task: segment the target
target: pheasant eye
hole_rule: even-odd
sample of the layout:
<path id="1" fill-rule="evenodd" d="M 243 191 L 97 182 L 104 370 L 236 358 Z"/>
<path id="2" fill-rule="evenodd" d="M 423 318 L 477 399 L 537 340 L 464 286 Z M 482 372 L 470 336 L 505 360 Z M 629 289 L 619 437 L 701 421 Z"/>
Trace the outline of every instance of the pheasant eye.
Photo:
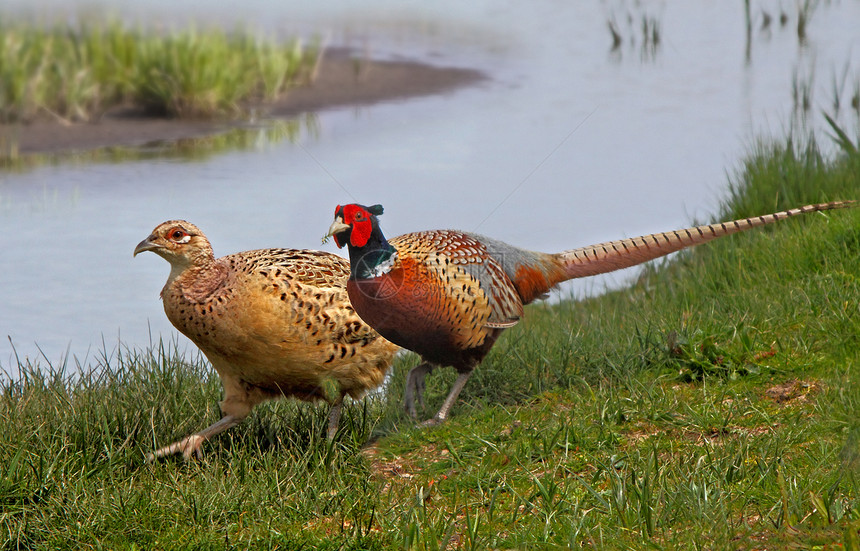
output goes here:
<path id="1" fill-rule="evenodd" d="M 355 213 L 354 218 L 355 221 L 360 221 L 364 220 L 364 216 L 362 212 L 360 211 L 359 211 Z"/>
<path id="2" fill-rule="evenodd" d="M 170 231 L 170 237 L 174 242 L 181 243 L 187 243 L 190 239 L 190 235 L 183 230 L 176 228 Z"/>

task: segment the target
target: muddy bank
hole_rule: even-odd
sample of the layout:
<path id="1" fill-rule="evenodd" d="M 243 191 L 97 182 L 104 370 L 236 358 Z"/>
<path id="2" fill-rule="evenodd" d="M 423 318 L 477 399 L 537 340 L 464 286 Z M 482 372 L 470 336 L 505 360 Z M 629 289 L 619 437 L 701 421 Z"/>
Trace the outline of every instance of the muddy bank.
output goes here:
<path id="1" fill-rule="evenodd" d="M 329 49 L 321 60 L 316 77 L 312 84 L 294 89 L 283 99 L 273 104 L 260 107 L 261 112 L 275 118 L 288 118 L 307 112 L 348 105 L 370 105 L 378 102 L 443 93 L 487 79 L 483 73 L 469 69 L 438 67 L 410 61 L 382 61 L 362 59 L 346 49 Z M 155 118 L 122 111 L 108 114 L 95 122 L 70 124 L 57 121 L 41 121 L 28 124 L 0 125 L 0 145 L 17 144 L 18 154 L 68 152 L 110 146 L 134 146 L 162 140 L 174 140 L 202 136 L 240 125 L 241 121 L 208 121 Z"/>

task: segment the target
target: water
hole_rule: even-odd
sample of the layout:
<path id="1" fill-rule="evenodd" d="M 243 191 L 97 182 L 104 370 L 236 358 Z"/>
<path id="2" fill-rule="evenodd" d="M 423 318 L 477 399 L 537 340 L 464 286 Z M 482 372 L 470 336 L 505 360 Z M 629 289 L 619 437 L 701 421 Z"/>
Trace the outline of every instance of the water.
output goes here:
<path id="1" fill-rule="evenodd" d="M 168 264 L 151 253 L 132 258 L 132 248 L 163 220 L 183 217 L 202 227 L 219 255 L 247 249 L 277 246 L 336 249 L 319 243 L 339 202 L 384 203 L 383 229 L 390 235 L 421 229 L 449 227 L 476 231 L 528 248 L 551 251 L 680 227 L 712 217 L 743 152 L 761 135 L 784 135 L 793 117 L 792 82 L 813 80 L 813 111 L 826 109 L 844 71 L 847 75 L 844 91 L 858 85 L 860 2 L 846 0 L 819 4 L 808 26 L 806 44 L 798 44 L 795 7 L 787 8 L 789 25 L 760 29 L 764 10 L 778 17 L 780 2 L 753 3 L 754 26 L 748 54 L 742 2 L 563 2 L 559 0 L 418 3 L 372 0 L 355 9 L 347 1 L 313 3 L 251 0 L 243 2 L 243 19 L 270 32 L 311 36 L 319 32 L 333 45 L 349 45 L 378 58 L 407 58 L 484 70 L 491 80 L 445 95 L 321 112 L 295 142 L 261 140 L 258 147 L 225 152 L 203 160 L 151 159 L 116 163 L 62 164 L 0 175 L 0 368 L 15 366 L 9 335 L 21 359 L 45 357 L 56 365 L 68 354 L 85 362 L 105 348 L 146 346 L 152 338 L 176 336 L 162 312 L 158 294 L 168 274 Z M 156 22 L 193 20 L 231 25 L 231 5 L 191 0 L 161 0 L 145 3 L 114 0 L 108 4 L 119 16 Z M 85 0 L 80 5 L 42 0 L 41 10 L 54 13 L 104 10 Z M 655 49 L 644 43 L 640 26 L 642 18 L 659 22 L 660 41 Z M 606 20 L 616 19 L 625 43 L 613 53 Z M 607 279 L 565 286 L 561 294 L 599 289 Z M 6 0 L 4 10 L 31 11 L 27 0 Z M 853 130 L 854 114 L 844 108 L 840 118 Z"/>

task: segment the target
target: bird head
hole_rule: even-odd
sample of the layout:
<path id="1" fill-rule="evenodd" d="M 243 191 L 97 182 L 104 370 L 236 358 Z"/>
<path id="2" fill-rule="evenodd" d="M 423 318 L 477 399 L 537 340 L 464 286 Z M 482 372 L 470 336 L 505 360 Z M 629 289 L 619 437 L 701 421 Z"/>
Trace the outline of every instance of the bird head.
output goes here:
<path id="1" fill-rule="evenodd" d="M 333 237 L 339 249 L 348 243 L 355 247 L 360 248 L 365 246 L 373 233 L 374 229 L 378 229 L 378 216 L 383 214 L 383 206 L 378 204 L 368 207 L 356 204 L 350 204 L 342 206 L 337 206 L 334 216 L 334 221 L 330 227 L 327 236 Z"/>
<path id="2" fill-rule="evenodd" d="M 170 220 L 158 225 L 149 236 L 138 244 L 134 250 L 134 256 L 145 251 L 151 251 L 164 258 L 174 266 L 178 268 L 201 264 L 214 258 L 210 243 L 200 230 L 194 224 L 181 220 Z"/>

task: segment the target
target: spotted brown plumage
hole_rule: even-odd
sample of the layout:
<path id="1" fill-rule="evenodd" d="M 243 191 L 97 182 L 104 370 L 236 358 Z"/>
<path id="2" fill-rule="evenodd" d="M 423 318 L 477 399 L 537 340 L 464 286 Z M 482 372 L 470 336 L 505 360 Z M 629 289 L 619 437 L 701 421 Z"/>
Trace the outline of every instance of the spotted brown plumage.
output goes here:
<path id="1" fill-rule="evenodd" d="M 165 313 L 174 326 L 196 344 L 209 360 L 221 379 L 225 395 L 220 403 L 223 418 L 209 427 L 156 451 L 150 458 L 180 453 L 187 457 L 200 454 L 205 440 L 241 422 L 255 405 L 265 400 L 285 396 L 310 401 L 322 399 L 332 403 L 328 435 L 332 439 L 337 428 L 343 396 L 359 398 L 367 391 L 380 385 L 398 347 L 381 337 L 358 316 L 349 302 L 345 286 L 349 272 L 348 262 L 341 257 L 321 251 L 286 249 L 266 249 L 241 252 L 216 259 L 209 242 L 200 229 L 187 221 L 173 220 L 161 224 L 135 248 L 134 254 L 152 250 L 171 264 L 169 277 L 161 293 Z"/>
<path id="2" fill-rule="evenodd" d="M 523 314 L 523 306 L 544 295 L 557 284 L 570 279 L 589 276 L 629 267 L 717 238 L 805 213 L 850 207 L 854 201 L 842 201 L 807 206 L 762 216 L 607 242 L 553 254 L 523 250 L 494 239 L 472 233 L 449 230 L 421 231 L 386 240 L 379 227 L 378 216 L 384 212 L 380 204 L 369 207 L 353 204 L 338 207 L 328 235 L 333 236 L 338 247 L 348 246 L 351 266 L 347 287 L 350 299 L 359 316 L 386 338 L 421 355 L 423 362 L 408 373 L 404 398 L 407 409 L 416 416 L 415 402 L 421 403 L 425 376 L 437 366 L 453 365 L 459 375 L 438 413 L 425 423 L 432 424 L 444 421 L 472 371 L 483 359 L 503 330 L 516 324 Z"/>

